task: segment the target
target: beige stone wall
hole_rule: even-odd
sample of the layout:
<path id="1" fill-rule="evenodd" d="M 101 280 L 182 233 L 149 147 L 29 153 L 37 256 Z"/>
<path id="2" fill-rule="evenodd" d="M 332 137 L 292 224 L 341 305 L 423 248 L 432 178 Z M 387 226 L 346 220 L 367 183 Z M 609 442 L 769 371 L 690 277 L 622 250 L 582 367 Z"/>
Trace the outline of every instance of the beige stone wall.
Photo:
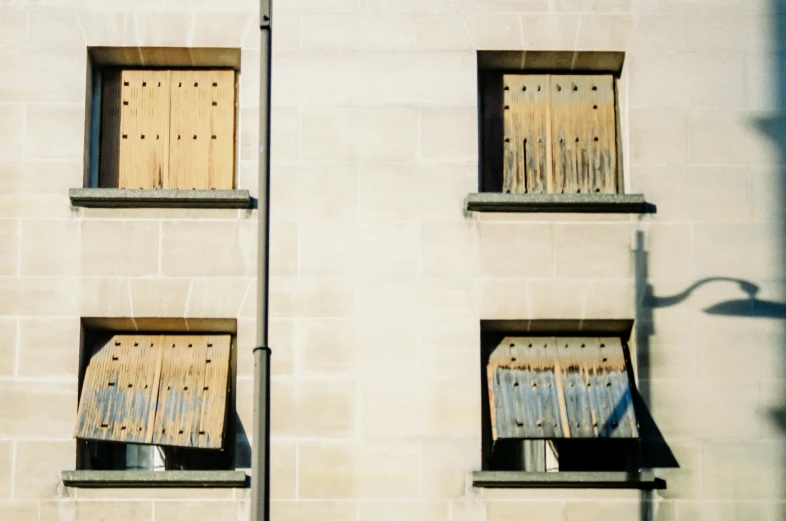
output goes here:
<path id="1" fill-rule="evenodd" d="M 776 415 L 786 402 L 784 323 L 776 318 L 716 317 L 702 310 L 717 303 L 746 297 L 735 283 L 709 282 L 675 305 L 637 311 L 633 251 L 635 232 L 642 231 L 649 254 L 649 281 L 656 296 L 670 296 L 709 276 L 737 277 L 758 285 L 762 300 L 784 302 L 784 202 L 778 122 L 785 59 L 771 53 L 783 48 L 770 0 L 277 0 L 274 33 L 271 314 L 272 374 L 272 519 L 341 521 L 674 520 L 781 520 L 786 500 L 785 432 Z M 247 519 L 248 490 L 76 490 L 60 485 L 59 471 L 73 468 L 80 316 L 214 317 L 238 319 L 238 411 L 247 430 L 251 422 L 251 350 L 254 340 L 255 212 L 227 210 L 84 210 L 70 208 L 67 189 L 82 186 L 88 46 L 240 46 L 238 184 L 255 192 L 259 53 L 254 0 L 3 0 L 0 11 L 0 519 L 26 521 L 122 519 L 129 521 Z M 661 472 L 669 488 L 644 498 L 636 491 L 473 490 L 466 478 L 481 460 L 480 318 L 637 318 L 639 366 L 651 411 L 681 468 Z M 659 211 L 653 216 L 463 214 L 463 199 L 477 188 L 476 49 L 625 50 L 620 107 L 627 191 L 644 193 Z"/>

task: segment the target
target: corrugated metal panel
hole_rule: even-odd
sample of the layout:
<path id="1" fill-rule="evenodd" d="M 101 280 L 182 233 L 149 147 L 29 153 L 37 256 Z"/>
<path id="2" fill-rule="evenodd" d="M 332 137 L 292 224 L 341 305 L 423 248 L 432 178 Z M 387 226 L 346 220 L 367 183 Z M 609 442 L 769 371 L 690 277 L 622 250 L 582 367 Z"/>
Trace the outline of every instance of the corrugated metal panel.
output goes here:
<path id="1" fill-rule="evenodd" d="M 225 423 L 229 375 L 230 335 L 204 336 L 162 335 L 150 336 L 117 335 L 94 353 L 87 368 L 79 408 L 76 438 L 201 448 L 222 448 Z"/>
<path id="2" fill-rule="evenodd" d="M 624 354 L 620 340 L 616 338 L 506 337 L 491 353 L 487 369 L 493 439 L 560 438 L 637 438 L 638 431 Z"/>

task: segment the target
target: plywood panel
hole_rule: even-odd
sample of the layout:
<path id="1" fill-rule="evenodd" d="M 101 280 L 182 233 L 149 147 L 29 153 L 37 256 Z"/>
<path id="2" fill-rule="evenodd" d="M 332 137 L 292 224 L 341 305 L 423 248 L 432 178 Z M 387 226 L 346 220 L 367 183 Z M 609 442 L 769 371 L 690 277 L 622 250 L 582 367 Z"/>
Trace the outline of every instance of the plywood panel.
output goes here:
<path id="1" fill-rule="evenodd" d="M 212 101 L 210 117 L 211 123 L 211 134 L 208 170 L 208 187 L 212 189 L 234 189 L 235 141 L 235 72 L 231 70 L 217 70 L 210 72 Z"/>
<path id="2" fill-rule="evenodd" d="M 100 186 L 130 188 L 234 189 L 235 153 L 235 72 L 231 70 L 109 70 L 103 75 L 100 169 Z"/>
<path id="3" fill-rule="evenodd" d="M 164 188 L 173 189 L 207 189 L 210 128 L 211 93 L 208 87 L 209 79 L 205 71 L 178 70 L 172 72 L 169 165 L 168 175 L 164 181 Z"/>
<path id="4" fill-rule="evenodd" d="M 493 439 L 584 438 L 638 438 L 638 429 L 632 403 L 630 385 L 622 345 L 618 338 L 507 337 L 491 352 L 487 370 Z"/>
<path id="5" fill-rule="evenodd" d="M 152 439 L 153 414 L 157 397 L 161 362 L 161 336 L 117 335 L 95 351 L 86 370 L 79 407 L 75 436 L 79 438 L 135 443 L 150 443 Z"/>
<path id="6" fill-rule="evenodd" d="M 565 374 L 579 376 L 591 412 L 593 424 L 572 435 L 572 437 L 628 438 L 638 436 L 638 429 L 633 407 L 629 381 L 623 349 L 619 338 L 588 338 L 584 339 L 557 339 L 566 344 L 572 343 L 571 356 L 576 361 L 572 364 L 564 358 L 561 365 Z M 568 406 L 568 415 L 572 434 L 578 421 L 579 412 Z"/>
<path id="7" fill-rule="evenodd" d="M 492 414 L 492 427 L 494 439 L 505 438 L 563 438 L 562 423 L 560 419 L 559 398 L 553 359 L 557 355 L 553 338 L 525 338 L 507 337 L 492 353 L 487 367 Z"/>
<path id="8" fill-rule="evenodd" d="M 503 191 L 507 193 L 546 193 L 551 191 L 551 162 L 549 102 L 549 75 L 503 75 L 504 157 Z"/>
<path id="9" fill-rule="evenodd" d="M 203 189 L 234 188 L 234 124 L 235 104 L 234 71 L 195 70 L 172 71 L 169 165 L 168 177 L 164 181 L 164 188 L 191 189 Z"/>
<path id="10" fill-rule="evenodd" d="M 228 399 L 229 369 L 231 339 L 229 335 L 118 335 L 95 351 L 86 370 L 79 407 L 76 437 L 84 439 L 202 448 L 221 448 L 223 444 Z"/>
<path id="11" fill-rule="evenodd" d="M 102 134 L 102 186 L 112 185 L 122 188 L 160 188 L 167 168 L 169 113 L 169 71 L 149 70 L 125 70 L 106 75 L 104 82 Z"/>
<path id="12" fill-rule="evenodd" d="M 230 337 L 226 335 L 216 335 L 208 337 L 206 367 L 204 384 L 202 390 L 202 407 L 198 437 L 198 446 L 202 448 L 221 446 L 224 434 L 228 396 L 230 344 Z"/>
<path id="13" fill-rule="evenodd" d="M 617 185 L 617 165 L 615 100 L 612 75 L 591 76 L 581 75 L 552 75 L 551 80 L 551 117 L 554 188 L 555 193 L 615 193 Z"/>
<path id="14" fill-rule="evenodd" d="M 223 428 L 226 411 L 226 398 L 229 357 L 229 337 L 223 334 L 220 346 L 216 345 L 215 337 L 183 335 L 167 336 L 164 351 L 158 403 L 155 418 L 153 442 L 158 445 L 210 448 L 221 448 L 223 439 Z M 223 399 L 217 394 L 224 394 Z"/>

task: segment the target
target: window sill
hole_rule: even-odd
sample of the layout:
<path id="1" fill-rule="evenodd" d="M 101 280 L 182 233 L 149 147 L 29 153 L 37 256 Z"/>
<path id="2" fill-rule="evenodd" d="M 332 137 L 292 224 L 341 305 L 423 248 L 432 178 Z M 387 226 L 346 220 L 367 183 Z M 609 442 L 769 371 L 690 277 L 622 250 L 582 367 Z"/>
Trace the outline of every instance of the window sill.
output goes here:
<path id="1" fill-rule="evenodd" d="M 133 470 L 127 471 L 97 470 L 74 470 L 61 472 L 61 478 L 65 486 L 87 488 L 246 488 L 246 474 L 242 471 L 147 471 Z"/>
<path id="2" fill-rule="evenodd" d="M 76 188 L 69 190 L 69 195 L 72 205 L 78 207 L 119 208 L 221 208 L 236 209 L 249 208 L 251 201 L 249 190 L 181 190 L 159 189 L 129 189 L 107 188 Z"/>
<path id="3" fill-rule="evenodd" d="M 665 481 L 655 477 L 651 471 L 643 471 L 639 473 L 615 472 L 532 472 L 506 471 L 475 471 L 472 475 L 473 486 L 484 488 L 575 488 L 630 489 L 649 490 L 666 488 Z"/>
<path id="4" fill-rule="evenodd" d="M 484 192 L 469 194 L 466 200 L 466 207 L 467 211 L 484 212 L 492 212 L 565 213 L 654 213 L 654 206 L 646 202 L 643 194 L 517 194 Z"/>

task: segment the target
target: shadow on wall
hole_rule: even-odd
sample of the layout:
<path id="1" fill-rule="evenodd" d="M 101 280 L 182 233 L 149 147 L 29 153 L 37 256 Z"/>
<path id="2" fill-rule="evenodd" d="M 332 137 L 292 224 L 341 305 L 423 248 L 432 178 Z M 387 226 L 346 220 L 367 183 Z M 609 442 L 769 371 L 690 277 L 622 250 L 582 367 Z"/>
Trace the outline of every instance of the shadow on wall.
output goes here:
<path id="1" fill-rule="evenodd" d="M 760 118 L 757 122 L 758 128 L 778 145 L 778 173 L 780 193 L 778 212 L 776 218 L 781 227 L 780 233 L 779 258 L 783 259 L 786 252 L 786 221 L 783 210 L 786 206 L 786 53 L 786 0 L 771 0 L 772 14 L 768 19 L 772 26 L 770 34 L 774 35 L 774 39 L 771 43 L 772 55 L 775 70 L 771 71 L 777 79 L 775 97 L 775 110 L 767 117 Z M 772 408 L 769 412 L 782 433 L 786 431 L 786 409 L 782 405 Z M 768 306 L 756 310 L 753 316 L 757 316 L 761 313 L 770 318 L 785 319 L 786 314 L 777 314 L 781 309 Z M 786 496 L 786 473 L 782 471 L 779 477 L 779 500 Z M 779 273 L 781 282 L 786 276 L 786 270 L 782 267 Z M 783 461 L 785 455 L 782 447 L 779 461 Z M 782 396 L 780 403 L 786 404 L 786 396 Z M 780 340 L 782 345 L 786 345 L 786 336 Z M 780 366 L 786 363 L 785 359 Z M 786 352 L 782 356 L 786 357 Z"/>
<path id="2" fill-rule="evenodd" d="M 642 468 L 660 468 L 678 466 L 671 451 L 649 415 L 646 404 L 651 403 L 650 374 L 650 343 L 655 333 L 654 310 L 676 305 L 688 298 L 697 288 L 710 284 L 733 284 L 739 286 L 739 298 L 715 303 L 701 311 L 709 315 L 755 321 L 767 320 L 782 324 L 780 343 L 780 367 L 786 366 L 786 322 L 786 302 L 771 301 L 758 298 L 760 287 L 750 281 L 720 276 L 699 280 L 675 295 L 658 296 L 648 280 L 647 253 L 644 249 L 644 232 L 639 231 L 636 236 L 635 263 L 635 293 L 636 317 L 634 332 L 638 355 L 639 397 L 634 396 L 639 416 L 642 445 Z M 748 81 L 749 86 L 771 85 L 770 78 L 774 79 L 774 85 L 766 95 L 766 105 L 750 110 L 748 119 L 752 128 L 759 131 L 762 151 L 776 144 L 776 156 L 763 159 L 753 156 L 740 161 L 739 176 L 752 174 L 744 165 L 776 164 L 769 179 L 775 199 L 767 202 L 773 205 L 768 220 L 773 226 L 772 243 L 779 253 L 778 259 L 786 259 L 786 0 L 769 0 L 769 5 L 762 1 L 757 16 L 758 23 L 764 25 L 756 32 L 772 35 L 764 48 L 753 49 L 745 59 L 754 66 Z M 786 470 L 778 467 L 786 456 L 786 446 L 782 442 L 777 453 L 768 454 L 772 467 L 761 478 L 773 481 L 772 497 L 728 497 L 727 500 L 768 499 L 773 504 L 786 498 Z M 782 439 L 786 433 L 786 394 L 782 395 L 763 412 L 781 432 L 770 435 L 770 439 Z M 671 518 L 668 512 L 653 512 L 652 492 L 641 492 L 640 521 Z M 770 281 L 782 285 L 786 280 L 786 266 L 780 266 Z M 769 377 L 781 385 L 780 392 L 786 393 L 786 377 L 774 374 Z M 739 129 L 729 128 L 727 147 L 733 148 L 735 136 L 740 134 Z M 779 512 L 769 512 L 769 519 L 780 519 Z M 751 265 L 760 261 L 753 255 L 750 259 Z M 746 8 L 747 16 L 753 16 L 753 10 Z M 745 108 L 740 108 L 738 113 L 743 117 Z M 760 67 L 761 73 L 755 73 L 756 66 Z M 755 201 L 760 205 L 766 201 Z"/>
<path id="3" fill-rule="evenodd" d="M 724 277 L 712 277 L 698 280 L 677 294 L 666 296 L 656 295 L 648 277 L 648 254 L 644 247 L 645 237 L 643 231 L 636 231 L 634 259 L 635 273 L 635 294 L 637 314 L 634 331 L 637 353 L 638 383 L 634 398 L 640 424 L 641 448 L 641 468 L 679 468 L 678 463 L 652 417 L 647 406 L 651 399 L 650 384 L 650 340 L 655 333 L 653 310 L 676 305 L 686 300 L 696 290 L 704 285 L 716 283 L 729 283 L 739 285 L 740 298 L 716 303 L 704 309 L 704 313 L 719 316 L 786 320 L 786 303 L 757 299 L 760 287 L 752 282 L 736 278 Z M 641 521 L 651 521 L 656 518 L 652 508 L 652 491 L 643 491 L 641 499 Z M 770 411 L 782 429 L 786 427 L 786 408 Z M 786 138 L 786 119 L 784 119 L 783 132 L 782 138 Z"/>
<path id="4" fill-rule="evenodd" d="M 235 413 L 236 431 L 235 464 L 235 468 L 251 468 L 251 448 L 248 437 L 240 417 L 237 413 Z"/>

